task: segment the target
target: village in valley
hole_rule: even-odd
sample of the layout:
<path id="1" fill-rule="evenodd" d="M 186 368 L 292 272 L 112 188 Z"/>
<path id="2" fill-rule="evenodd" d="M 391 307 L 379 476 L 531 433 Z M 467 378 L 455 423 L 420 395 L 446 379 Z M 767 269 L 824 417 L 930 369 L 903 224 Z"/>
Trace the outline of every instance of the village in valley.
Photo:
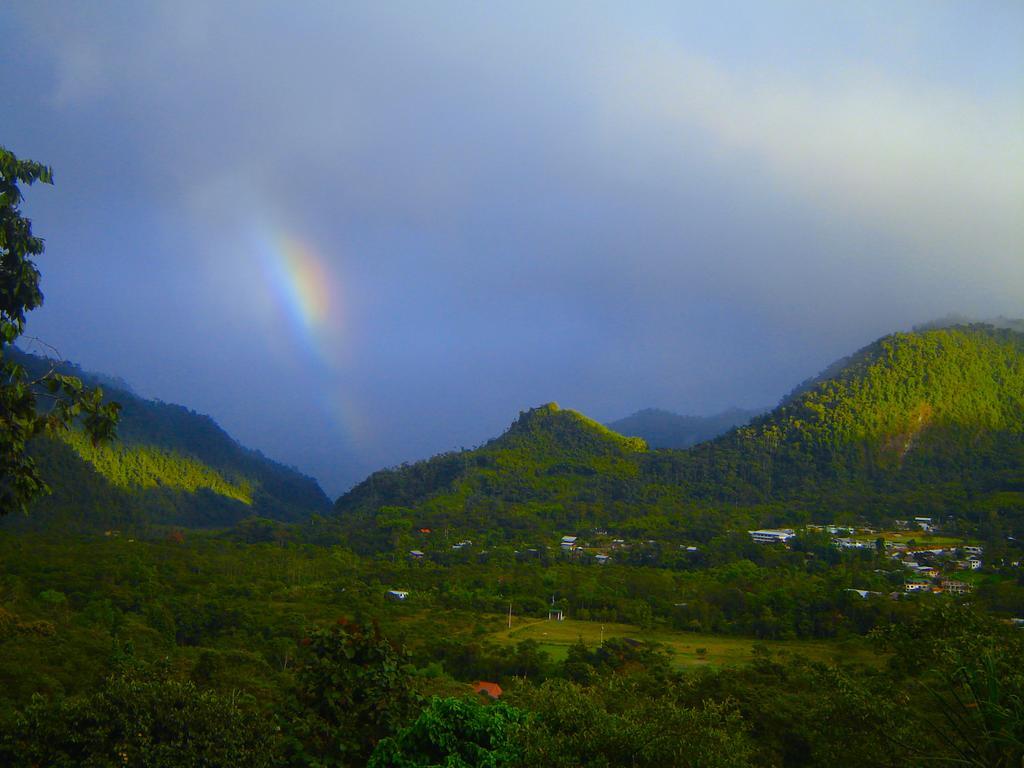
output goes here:
<path id="1" fill-rule="evenodd" d="M 834 525 L 807 525 L 806 529 L 830 535 L 833 546 L 840 550 L 871 550 L 888 555 L 902 571 L 903 589 L 890 592 L 890 597 L 897 599 L 907 593 L 921 593 L 962 595 L 970 593 L 974 588 L 969 575 L 983 568 L 984 547 L 941 535 L 940 526 L 930 517 L 915 517 L 908 520 L 895 520 L 896 530 L 881 531 L 867 527 L 853 527 Z M 799 533 L 794 529 L 762 529 L 749 531 L 752 540 L 760 544 L 790 546 Z M 882 593 L 852 588 L 848 590 L 865 598 Z M 1011 565 L 1018 568 L 1020 561 L 1014 561 Z"/>
<path id="2" fill-rule="evenodd" d="M 962 596 L 972 593 L 984 567 L 984 547 L 979 542 L 942 529 L 942 523 L 930 517 L 917 517 L 892 521 L 893 528 L 879 529 L 866 525 L 808 524 L 800 528 L 766 528 L 746 531 L 751 544 L 793 550 L 808 536 L 827 537 L 831 547 L 839 552 L 863 551 L 865 555 L 884 555 L 891 566 L 876 569 L 876 573 L 889 575 L 893 588 L 886 592 L 851 587 L 845 590 L 862 598 L 885 596 L 895 600 L 914 594 Z M 693 567 L 701 567 L 702 548 L 699 544 L 671 542 L 643 538 L 623 539 L 600 528 L 594 528 L 585 535 L 577 533 L 566 534 L 546 545 L 505 551 L 501 548 L 474 548 L 473 540 L 466 539 L 435 549 L 426 547 L 407 551 L 409 561 L 449 563 L 453 557 L 464 557 L 484 562 L 492 556 L 511 555 L 519 562 L 537 560 L 547 564 L 559 560 L 601 566 L 613 563 L 665 565 L 667 551 Z M 389 589 L 386 596 L 393 601 L 406 601 L 410 591 Z M 1020 568 L 1021 560 L 1003 558 L 996 566 Z M 429 528 L 419 528 L 417 532 L 426 543 L 437 533 Z"/>

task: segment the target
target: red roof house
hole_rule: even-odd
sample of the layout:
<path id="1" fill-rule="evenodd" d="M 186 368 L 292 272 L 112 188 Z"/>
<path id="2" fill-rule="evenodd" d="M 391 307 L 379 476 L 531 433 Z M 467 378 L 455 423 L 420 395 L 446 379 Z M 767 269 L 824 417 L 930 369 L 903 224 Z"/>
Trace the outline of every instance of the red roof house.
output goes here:
<path id="1" fill-rule="evenodd" d="M 493 699 L 497 699 L 501 697 L 502 693 L 502 688 L 497 683 L 481 681 L 474 683 L 474 689 L 477 693 L 486 695 Z"/>

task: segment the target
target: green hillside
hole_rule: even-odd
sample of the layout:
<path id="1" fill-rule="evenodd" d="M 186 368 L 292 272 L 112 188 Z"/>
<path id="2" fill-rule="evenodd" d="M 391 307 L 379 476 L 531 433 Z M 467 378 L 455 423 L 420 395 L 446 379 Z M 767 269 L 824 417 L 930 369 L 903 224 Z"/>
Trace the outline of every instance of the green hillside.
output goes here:
<path id="1" fill-rule="evenodd" d="M 624 438 L 575 413 L 548 406 L 524 413 L 506 434 L 476 450 L 450 454 L 373 475 L 335 503 L 341 520 L 357 543 L 378 548 L 401 540 L 402 533 L 416 527 L 442 527 L 463 533 L 525 541 L 582 526 L 612 527 L 642 535 L 708 537 L 732 525 L 790 523 L 852 515 L 880 521 L 910 514 L 956 515 L 972 526 L 998 524 L 1024 533 L 1024 334 L 988 326 L 966 326 L 892 335 L 876 341 L 797 389 L 779 407 L 748 425 L 688 450 L 646 450 L 641 440 Z"/>
<path id="2" fill-rule="evenodd" d="M 203 463 L 186 455 L 149 445 L 100 444 L 95 446 L 82 431 L 73 430 L 59 434 L 59 439 L 66 443 L 82 458 L 91 464 L 101 475 L 118 488 L 126 490 L 166 487 L 191 492 L 204 488 L 222 496 L 233 499 L 248 505 L 252 504 L 252 483 L 243 478 L 233 482 Z"/>
<path id="3" fill-rule="evenodd" d="M 969 326 L 886 336 L 797 390 L 771 413 L 712 443 L 697 447 L 680 464 L 686 481 L 698 495 L 723 497 L 723 491 L 746 498 L 794 498 L 823 491 L 858 492 L 894 492 L 952 483 L 967 491 L 982 491 L 994 485 L 1015 486 L 1024 480 L 1020 441 L 1024 432 L 1024 334 L 985 326 Z"/>
<path id="4" fill-rule="evenodd" d="M 581 506 L 611 497 L 623 479 L 636 477 L 640 470 L 636 457 L 648 450 L 642 439 L 621 436 L 589 418 L 551 403 L 522 413 L 505 434 L 478 449 L 440 455 L 426 461 L 375 473 L 335 502 L 354 542 L 377 546 L 411 526 L 414 518 L 418 527 L 425 526 L 471 532 L 498 529 L 529 536 L 548 522 L 575 520 Z"/>
<path id="5" fill-rule="evenodd" d="M 58 526 L 85 529 L 138 526 L 151 523 L 197 526 L 229 525 L 252 515 L 292 522 L 329 509 L 329 501 L 314 480 L 239 445 L 210 418 L 182 407 L 138 397 L 117 379 L 85 372 L 73 365 L 60 363 L 60 371 L 81 377 L 89 385 L 102 386 L 106 397 L 123 404 L 117 442 L 96 446 L 80 431 L 75 430 L 36 440 L 31 451 L 53 493 L 35 502 L 28 516 L 11 516 L 3 521 L 4 526 L 42 528 Z M 8 351 L 37 378 L 55 363 L 15 350 Z"/>

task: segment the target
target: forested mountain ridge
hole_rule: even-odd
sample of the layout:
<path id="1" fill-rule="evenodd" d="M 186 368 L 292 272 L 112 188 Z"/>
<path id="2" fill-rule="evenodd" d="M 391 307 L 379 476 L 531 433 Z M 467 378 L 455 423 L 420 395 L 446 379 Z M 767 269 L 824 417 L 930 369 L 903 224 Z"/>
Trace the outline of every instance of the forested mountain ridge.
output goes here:
<path id="1" fill-rule="evenodd" d="M 610 429 L 621 434 L 642 437 L 651 448 L 687 448 L 722 435 L 730 429 L 747 424 L 754 418 L 764 413 L 764 409 L 752 410 L 733 408 L 708 416 L 697 416 L 683 415 L 656 408 L 647 408 L 607 424 Z"/>
<path id="2" fill-rule="evenodd" d="M 90 386 L 102 385 L 106 398 L 122 404 L 117 442 L 95 446 L 81 432 L 73 431 L 35 440 L 31 450 L 53 494 L 35 502 L 28 517 L 13 516 L 6 525 L 44 527 L 56 521 L 79 528 L 118 527 L 149 523 L 208 526 L 230 524 L 254 515 L 288 521 L 300 520 L 329 508 L 330 502 L 315 480 L 240 445 L 209 417 L 180 406 L 142 398 L 109 377 L 86 372 L 71 363 L 59 363 L 14 349 L 5 351 L 37 379 L 55 364 L 60 372 L 77 376 Z"/>
<path id="3" fill-rule="evenodd" d="M 921 483 L 960 480 L 983 484 L 1008 457 L 1007 471 L 1020 475 L 1020 442 L 1024 429 L 1024 334 L 981 325 L 894 334 L 878 340 L 794 391 L 778 408 L 748 425 L 692 452 L 698 467 L 746 471 L 752 483 L 771 493 L 787 496 L 820 486 L 822 482 L 865 483 L 881 489 L 898 489 Z M 736 453 L 723 463 L 721 453 Z"/>
<path id="4" fill-rule="evenodd" d="M 425 461 L 376 472 L 336 501 L 336 509 L 372 509 L 383 504 L 400 505 L 419 503 L 431 495 L 447 492 L 478 497 L 490 494 L 509 499 L 517 497 L 517 487 L 531 486 L 543 474 L 560 482 L 578 475 L 593 478 L 601 472 L 626 466 L 636 469 L 628 457 L 647 450 L 643 439 L 624 437 L 575 411 L 559 408 L 554 402 L 523 412 L 504 434 L 477 449 L 439 455 Z"/>
<path id="5" fill-rule="evenodd" d="M 1012 527 L 1024 522 L 1024 335 L 1011 330 L 975 325 L 890 335 L 876 341 L 801 385 L 777 408 L 745 426 L 687 450 L 646 450 L 622 437 L 597 440 L 593 422 L 547 407 L 526 413 L 504 435 L 482 447 L 376 473 L 336 502 L 340 519 L 357 539 L 386 524 L 389 530 L 401 529 L 407 522 L 522 538 L 564 527 L 587 525 L 630 527 L 637 531 L 692 529 L 697 518 L 714 528 L 729 519 L 778 524 L 850 513 L 876 519 L 903 515 L 957 513 L 979 526 L 995 515 Z"/>

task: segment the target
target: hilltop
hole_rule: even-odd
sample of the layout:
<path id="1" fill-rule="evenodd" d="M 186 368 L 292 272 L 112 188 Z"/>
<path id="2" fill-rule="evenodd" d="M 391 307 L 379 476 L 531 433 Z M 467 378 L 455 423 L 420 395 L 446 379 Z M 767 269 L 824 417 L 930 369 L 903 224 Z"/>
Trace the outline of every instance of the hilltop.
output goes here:
<path id="1" fill-rule="evenodd" d="M 86 371 L 71 363 L 53 361 L 11 348 L 5 351 L 36 378 L 52 367 L 80 378 L 89 386 L 103 386 L 105 397 L 123 405 L 117 441 L 96 447 L 78 429 L 35 440 L 31 452 L 53 493 L 35 502 L 28 516 L 9 516 L 3 525 L 36 528 L 51 527 L 55 523 L 81 529 L 140 526 L 151 523 L 202 526 L 230 525 L 246 517 L 256 516 L 294 522 L 329 509 L 330 501 L 313 479 L 240 445 L 210 417 L 177 405 L 141 398 L 119 379 Z"/>
<path id="2" fill-rule="evenodd" d="M 380 547 L 415 524 L 505 539 L 528 539 L 560 529 L 589 525 L 651 532 L 716 531 L 730 522 L 792 523 L 844 514 L 879 520 L 907 514 L 958 514 L 980 526 L 996 514 L 1005 526 L 1024 524 L 1024 335 L 1009 329 L 977 325 L 892 334 L 872 343 L 799 386 L 777 408 L 744 426 L 687 450 L 649 450 L 641 440 L 626 438 L 576 413 L 548 406 L 523 413 L 505 434 L 475 450 L 450 454 L 374 474 L 336 502 L 335 510 L 355 543 Z"/>

